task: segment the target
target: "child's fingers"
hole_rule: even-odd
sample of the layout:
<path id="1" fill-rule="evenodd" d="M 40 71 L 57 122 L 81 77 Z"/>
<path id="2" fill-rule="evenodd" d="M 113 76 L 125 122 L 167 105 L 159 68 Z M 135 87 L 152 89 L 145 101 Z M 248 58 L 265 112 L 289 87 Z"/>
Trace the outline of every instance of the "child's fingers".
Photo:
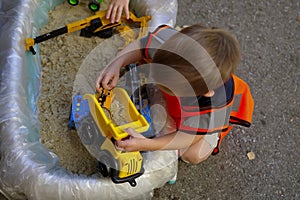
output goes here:
<path id="1" fill-rule="evenodd" d="M 114 23 L 115 21 L 116 13 L 118 9 L 118 7 L 112 4 L 110 4 L 107 10 L 106 17 L 108 19 L 110 19 L 111 23 Z"/>
<path id="2" fill-rule="evenodd" d="M 109 5 L 107 9 L 106 18 L 109 19 L 110 19 L 113 6 L 114 5 Z"/>
<path id="3" fill-rule="evenodd" d="M 101 73 L 95 83 L 95 87 L 98 92 L 99 92 L 100 86 L 101 86 L 101 82 L 103 78 L 103 74 Z"/>
<path id="4" fill-rule="evenodd" d="M 119 79 L 119 78 L 115 76 L 111 81 L 109 84 L 111 87 L 110 89 L 114 88 L 116 86 Z"/>
<path id="5" fill-rule="evenodd" d="M 132 128 L 128 128 L 124 130 L 131 136 L 137 138 L 144 138 L 144 137 L 133 129 Z"/>
<path id="6" fill-rule="evenodd" d="M 131 18 L 130 17 L 129 12 L 129 6 L 128 8 L 129 0 L 112 0 L 107 9 L 106 18 L 109 19 L 110 19 L 111 23 L 118 22 L 120 21 L 122 15 L 123 9 L 124 11 L 127 19 Z"/>
<path id="7" fill-rule="evenodd" d="M 118 11 L 118 7 L 116 6 L 114 6 L 111 13 L 110 20 L 111 18 L 111 23 L 114 23 L 116 18 L 116 14 Z"/>
<path id="8" fill-rule="evenodd" d="M 111 84 L 111 79 L 112 81 L 111 77 L 107 76 L 105 76 L 101 82 L 102 87 L 109 90 L 110 89 L 112 89 Z"/>
<path id="9" fill-rule="evenodd" d="M 101 91 L 100 86 L 100 82 L 96 82 L 95 89 L 96 87 L 96 91 L 100 93 Z"/>
<path id="10" fill-rule="evenodd" d="M 123 9 L 123 7 L 119 6 L 121 7 L 118 7 L 117 13 L 116 22 L 119 22 L 120 21 Z"/>
<path id="11" fill-rule="evenodd" d="M 97 79 L 95 84 L 96 88 L 100 88 L 100 85 L 101 87 L 103 80 L 104 82 L 104 78 L 110 76 L 108 72 L 107 73 L 107 68 L 106 68 L 100 72 L 100 74 Z"/>
<path id="12" fill-rule="evenodd" d="M 129 9 L 128 6 L 125 6 L 125 10 L 123 11 L 125 11 L 126 19 L 129 19 L 130 17 L 129 13 Z"/>
<path id="13" fill-rule="evenodd" d="M 101 82 L 101 86 L 105 89 L 108 89 L 109 90 L 114 88 L 117 84 L 118 80 L 118 76 L 116 75 L 106 75 Z"/>
<path id="14" fill-rule="evenodd" d="M 135 131 L 131 128 L 126 128 L 125 130 L 130 136 L 134 136 L 135 135 Z"/>

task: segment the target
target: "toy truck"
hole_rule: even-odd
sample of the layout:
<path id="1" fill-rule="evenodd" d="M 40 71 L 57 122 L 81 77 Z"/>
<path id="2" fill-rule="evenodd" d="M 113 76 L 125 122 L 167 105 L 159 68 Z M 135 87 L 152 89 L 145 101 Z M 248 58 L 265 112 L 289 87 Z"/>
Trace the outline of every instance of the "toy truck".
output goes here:
<path id="1" fill-rule="evenodd" d="M 110 177 L 114 183 L 121 183 L 128 182 L 133 187 L 137 185 L 135 179 L 142 175 L 144 171 L 143 166 L 143 157 L 139 151 L 131 152 L 126 152 L 116 148 L 114 142 L 117 140 L 121 140 L 126 138 L 130 135 L 123 130 L 129 127 L 140 133 L 146 132 L 149 128 L 149 124 L 142 114 L 139 113 L 125 90 L 121 88 L 114 88 L 111 92 L 103 89 L 101 94 L 95 94 L 75 95 L 73 99 L 69 125 L 71 127 L 75 127 L 82 142 L 92 156 L 96 158 L 98 162 L 97 168 L 104 177 Z M 124 112 L 128 123 L 117 125 L 110 117 L 105 110 L 109 110 L 113 100 L 116 100 L 124 106 Z"/>
<path id="2" fill-rule="evenodd" d="M 91 11 L 95 12 L 99 10 L 100 8 L 100 3 L 104 2 L 102 1 L 104 0 L 92 0 L 90 1 L 89 2 L 88 7 Z M 67 1 L 70 5 L 75 6 L 79 4 L 79 0 L 69 0 Z"/>

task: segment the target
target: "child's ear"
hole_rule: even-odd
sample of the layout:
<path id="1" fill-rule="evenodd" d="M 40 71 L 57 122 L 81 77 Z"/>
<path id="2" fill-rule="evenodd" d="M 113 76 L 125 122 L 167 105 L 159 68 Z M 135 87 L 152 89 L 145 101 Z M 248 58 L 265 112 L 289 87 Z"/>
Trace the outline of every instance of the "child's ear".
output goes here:
<path id="1" fill-rule="evenodd" d="M 208 92 L 201 96 L 209 97 L 211 97 L 215 94 L 214 90 L 209 90 Z"/>

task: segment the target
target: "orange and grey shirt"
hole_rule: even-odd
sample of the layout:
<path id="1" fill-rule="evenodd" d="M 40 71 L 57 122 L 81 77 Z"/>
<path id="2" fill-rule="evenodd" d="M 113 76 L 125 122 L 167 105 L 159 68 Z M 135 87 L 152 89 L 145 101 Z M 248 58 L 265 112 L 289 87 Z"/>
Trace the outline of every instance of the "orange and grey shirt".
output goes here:
<path id="1" fill-rule="evenodd" d="M 218 145 L 215 149 L 213 154 L 217 153 L 219 148 L 220 143 L 224 137 L 228 134 L 234 124 L 236 124 L 248 127 L 251 125 L 254 106 L 254 102 L 250 92 L 250 89 L 246 82 L 237 77 L 236 75 L 232 74 L 231 78 L 220 87 L 215 90 L 214 96 L 210 98 L 202 96 L 192 97 L 180 97 L 168 95 L 169 94 L 163 92 L 166 99 L 169 115 L 175 120 L 178 130 L 187 133 L 201 135 L 210 134 L 218 132 L 221 133 Z M 177 31 L 167 26 L 163 26 L 141 39 L 141 45 L 143 49 L 143 54 L 146 59 L 151 59 L 155 53 L 155 52 L 168 38 L 177 33 Z"/>
<path id="2" fill-rule="evenodd" d="M 249 127 L 252 122 L 252 116 L 254 108 L 254 102 L 249 87 L 246 82 L 237 77 L 236 75 L 232 74 L 232 78 L 223 85 L 226 85 L 215 90 L 215 95 L 211 98 L 204 97 L 205 101 L 201 101 L 202 97 L 194 97 L 194 99 L 198 99 L 198 106 L 194 104 L 187 104 L 185 101 L 186 97 L 180 97 L 169 95 L 164 93 L 166 100 L 169 114 L 175 120 L 178 130 L 187 133 L 199 135 L 212 134 L 218 132 L 220 133 L 220 138 L 217 146 L 214 150 L 213 154 L 218 153 L 220 144 L 222 140 L 230 131 L 233 127 L 234 124 Z M 224 93 L 226 97 L 223 96 L 220 101 L 215 102 L 213 97 L 218 98 L 220 91 Z M 233 85 L 232 90 L 225 84 L 231 85 L 231 81 Z M 231 90 L 233 95 L 229 94 Z"/>

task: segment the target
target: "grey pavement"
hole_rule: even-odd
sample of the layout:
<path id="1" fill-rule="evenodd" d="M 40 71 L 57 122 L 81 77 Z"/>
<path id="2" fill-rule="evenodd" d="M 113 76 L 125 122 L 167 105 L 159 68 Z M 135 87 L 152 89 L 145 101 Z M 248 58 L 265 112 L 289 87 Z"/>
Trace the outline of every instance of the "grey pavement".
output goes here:
<path id="1" fill-rule="evenodd" d="M 272 0 L 268 1 L 248 0 L 233 0 L 229 1 L 221 0 L 179 0 L 179 7 L 177 24 L 182 25 L 198 23 L 225 28 L 237 36 L 242 48 L 242 59 L 237 74 L 249 84 L 255 101 L 255 111 L 251 128 L 235 128 L 230 135 L 226 137 L 222 143 L 219 155 L 214 156 L 196 166 L 186 164 L 182 162 L 179 163 L 178 179 L 175 185 L 166 185 L 162 188 L 155 191 L 154 199 L 270 199 L 300 199 L 300 153 L 299 149 L 300 145 L 300 94 L 299 90 L 300 78 L 300 66 L 299 62 L 300 48 L 300 22 L 297 18 L 300 12 L 300 1 L 292 0 Z M 248 160 L 247 152 L 252 152 L 256 155 L 254 160 Z"/>

